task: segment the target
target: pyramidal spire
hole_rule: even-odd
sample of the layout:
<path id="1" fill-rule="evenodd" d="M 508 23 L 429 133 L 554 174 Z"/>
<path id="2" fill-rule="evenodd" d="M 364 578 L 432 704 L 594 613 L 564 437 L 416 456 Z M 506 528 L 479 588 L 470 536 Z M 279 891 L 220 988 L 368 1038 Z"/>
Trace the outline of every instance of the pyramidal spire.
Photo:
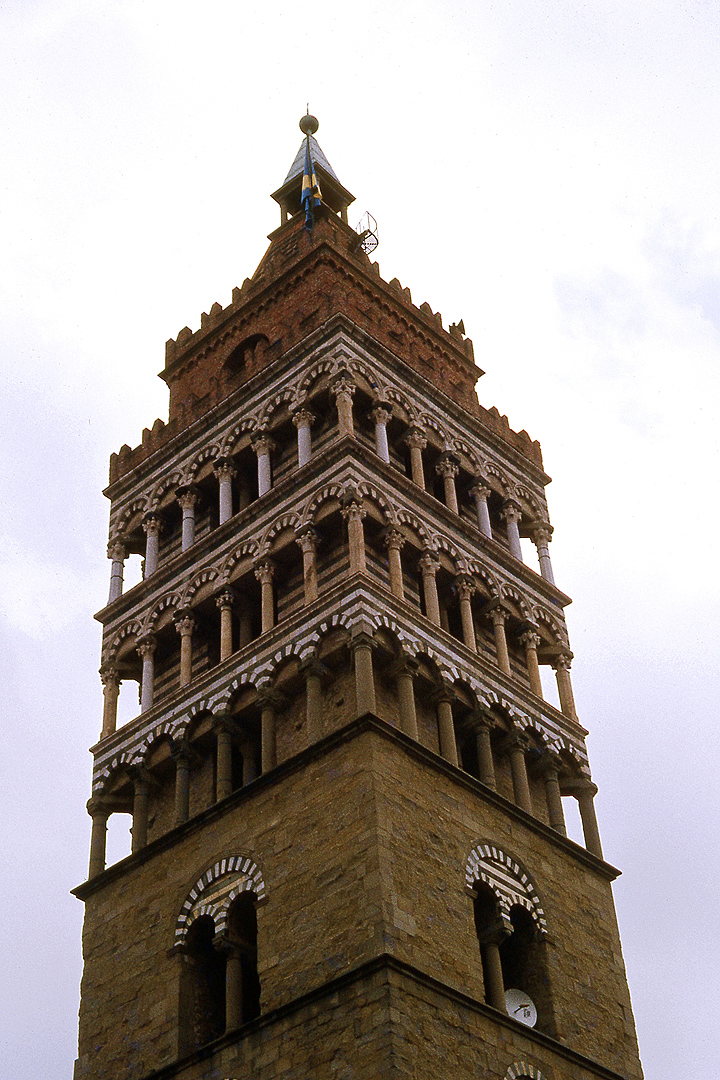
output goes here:
<path id="1" fill-rule="evenodd" d="M 302 211 L 306 214 L 307 225 L 308 190 L 314 203 L 310 208 L 312 212 L 324 205 L 347 222 L 347 208 L 354 200 L 354 196 L 342 185 L 315 137 L 319 124 L 317 119 L 308 112 L 301 119 L 299 125 L 304 137 L 282 186 L 271 197 L 280 204 L 282 224 Z"/>

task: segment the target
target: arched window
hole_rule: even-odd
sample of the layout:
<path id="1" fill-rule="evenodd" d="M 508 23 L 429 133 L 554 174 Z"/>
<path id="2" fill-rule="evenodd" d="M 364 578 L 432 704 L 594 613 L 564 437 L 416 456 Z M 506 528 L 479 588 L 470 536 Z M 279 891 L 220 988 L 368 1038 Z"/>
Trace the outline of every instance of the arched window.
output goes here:
<path id="1" fill-rule="evenodd" d="M 226 964 L 225 955 L 214 946 L 215 926 L 211 916 L 205 915 L 197 919 L 190 928 L 187 935 L 185 961 L 181 990 L 180 1043 L 183 1052 L 189 1052 L 220 1036 L 225 1031 L 225 996 Z"/>
<path id="2" fill-rule="evenodd" d="M 546 957 L 546 920 L 534 883 L 518 862 L 502 850 L 488 843 L 481 843 L 471 853 L 466 869 L 466 882 L 473 898 L 473 916 L 481 954 L 486 1003 L 501 1011 L 506 1011 L 506 993 L 511 990 L 518 991 L 530 998 L 536 1012 L 536 1022 L 539 1029 L 553 1034 L 555 1026 Z M 513 1018 L 530 1023 L 531 1010 Z"/>
<path id="3" fill-rule="evenodd" d="M 226 1025 L 228 1029 L 244 1024 L 260 1015 L 260 984 L 258 974 L 257 929 L 257 916 L 254 893 L 242 893 L 232 904 L 229 911 L 227 942 L 227 976 L 226 991 L 227 1013 Z"/>

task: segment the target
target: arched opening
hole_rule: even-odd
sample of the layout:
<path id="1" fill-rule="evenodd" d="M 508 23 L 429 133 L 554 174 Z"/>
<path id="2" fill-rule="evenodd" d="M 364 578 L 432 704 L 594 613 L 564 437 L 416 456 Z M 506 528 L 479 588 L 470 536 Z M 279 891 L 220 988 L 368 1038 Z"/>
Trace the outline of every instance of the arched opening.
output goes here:
<path id="1" fill-rule="evenodd" d="M 500 958 L 505 990 L 515 989 L 522 991 L 531 998 L 537 1011 L 537 1028 L 546 1032 L 552 1029 L 552 1018 L 549 987 L 545 959 L 545 945 L 532 914 L 520 904 L 511 906 L 510 915 L 513 931 L 500 945 Z"/>
<path id="2" fill-rule="evenodd" d="M 223 1034 L 225 1027 L 225 1004 L 226 954 L 214 947 L 215 927 L 211 916 L 205 915 L 195 919 L 187 933 L 181 992 L 180 1039 L 182 1052 L 188 1053 L 202 1046 Z"/>

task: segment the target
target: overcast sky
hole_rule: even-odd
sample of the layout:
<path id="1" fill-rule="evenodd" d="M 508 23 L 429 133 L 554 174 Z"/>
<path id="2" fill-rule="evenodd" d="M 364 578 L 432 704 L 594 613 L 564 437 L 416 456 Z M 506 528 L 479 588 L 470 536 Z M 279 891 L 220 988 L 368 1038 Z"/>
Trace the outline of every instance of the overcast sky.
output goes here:
<path id="1" fill-rule="evenodd" d="M 483 370 L 479 398 L 541 441 L 548 473 L 555 578 L 575 600 L 568 613 L 576 697 L 599 793 L 596 803 L 607 859 L 624 870 L 614 892 L 647 1080 L 715 1075 L 719 955 L 717 920 L 718 809 L 715 657 L 718 639 L 718 424 L 720 337 L 718 183 L 720 115 L 720 7 L 709 0 L 540 0 L 332 3 L 252 5 L 224 0 L 7 0 L 0 9 L 0 296 L 3 420 L 0 453 L 0 676 L 6 708 L 0 736 L 6 902 L 0 929 L 2 956 L 1 1080 L 70 1078 L 75 1055 L 82 905 L 68 893 L 87 873 L 91 746 L 101 730 L 100 628 L 91 618 L 108 596 L 106 460 L 167 410 L 163 345 L 253 273 L 280 215 L 268 195 L 281 184 L 302 139 L 297 123 L 307 101 L 321 122 L 317 138 L 342 183 L 357 195 L 351 223 L 369 209 L 379 221 L 379 267 L 452 322 L 462 317 Z"/>

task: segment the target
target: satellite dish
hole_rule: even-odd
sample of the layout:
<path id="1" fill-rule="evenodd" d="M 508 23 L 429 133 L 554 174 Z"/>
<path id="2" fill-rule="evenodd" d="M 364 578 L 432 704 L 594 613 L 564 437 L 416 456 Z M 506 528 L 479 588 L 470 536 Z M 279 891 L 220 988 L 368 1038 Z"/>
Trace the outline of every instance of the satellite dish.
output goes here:
<path id="1" fill-rule="evenodd" d="M 359 238 L 359 242 L 358 246 L 368 255 L 377 248 L 379 242 L 377 234 L 377 223 L 372 215 L 366 212 L 361 219 L 355 230 L 358 234 Z"/>
<path id="2" fill-rule="evenodd" d="M 531 998 L 523 991 L 516 989 L 509 989 L 505 991 L 505 1002 L 508 1015 L 529 1027 L 534 1027 L 537 1021 L 537 1010 Z"/>

